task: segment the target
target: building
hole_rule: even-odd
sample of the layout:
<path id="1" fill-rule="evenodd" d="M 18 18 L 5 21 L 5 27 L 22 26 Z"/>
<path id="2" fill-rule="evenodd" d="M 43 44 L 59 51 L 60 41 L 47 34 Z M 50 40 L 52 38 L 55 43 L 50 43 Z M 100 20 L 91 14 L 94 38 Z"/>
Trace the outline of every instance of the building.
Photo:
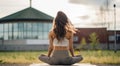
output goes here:
<path id="1" fill-rule="evenodd" d="M 0 46 L 1 44 L 0 49 L 3 50 L 34 50 L 38 49 L 36 50 L 44 49 L 43 46 L 44 45 L 48 44 L 48 33 L 51 28 L 52 24 L 53 17 L 50 16 L 46 14 L 31 7 L 29 7 L 13 14 L 7 16 L 0 19 Z M 33 48 L 34 47 L 36 48 Z"/>
<path id="2" fill-rule="evenodd" d="M 114 35 L 115 37 L 114 32 L 114 30 L 107 30 L 107 29 L 103 27 L 101 28 L 78 28 L 79 31 L 75 34 L 74 39 L 74 44 L 76 44 L 76 46 L 80 45 L 80 43 L 83 38 L 85 38 L 85 40 L 87 44 L 87 46 L 89 46 L 91 42 L 90 42 L 89 38 L 90 40 L 90 34 L 95 33 L 97 34 L 97 38 L 99 41 L 99 45 L 98 46 L 102 49 L 114 49 L 115 47 L 115 42 L 114 44 L 115 40 Z M 119 49 L 120 49 L 120 32 L 118 29 L 116 32 L 116 48 Z"/>
<path id="3" fill-rule="evenodd" d="M 52 26 L 52 23 L 53 17 L 50 16 L 46 14 L 31 7 L 27 7 L 29 8 L 24 9 L 13 14 L 7 16 L 0 19 L 0 50 L 46 50 L 48 47 L 49 42 L 48 41 L 48 33 Z M 89 40 L 89 36 L 91 33 L 95 33 L 99 36 L 98 37 L 100 44 L 99 44 L 102 49 L 114 49 L 114 30 L 108 30 L 105 28 L 76 28 L 79 30 L 74 36 L 74 45 L 79 45 L 83 37 L 84 39 L 85 37 L 88 47 L 90 42 Z M 117 49 L 120 49 L 120 31 L 118 31 L 120 30 L 116 31 L 117 45 Z"/>
<path id="4" fill-rule="evenodd" d="M 75 36 L 79 38 L 74 42 L 77 43 L 81 43 L 79 42 L 83 39 L 81 38 L 86 38 L 86 42 L 89 43 L 90 43 L 89 39 L 89 35 L 93 33 L 96 33 L 98 36 L 100 44 L 101 43 L 106 44 L 108 39 L 107 36 L 107 32 L 106 28 L 78 28 L 79 31 Z"/>

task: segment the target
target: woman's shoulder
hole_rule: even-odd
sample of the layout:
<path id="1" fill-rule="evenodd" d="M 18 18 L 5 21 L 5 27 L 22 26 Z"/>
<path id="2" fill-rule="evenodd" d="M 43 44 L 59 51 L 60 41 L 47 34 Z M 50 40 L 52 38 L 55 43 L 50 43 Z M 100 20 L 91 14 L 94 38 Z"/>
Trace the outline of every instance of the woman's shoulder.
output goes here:
<path id="1" fill-rule="evenodd" d="M 49 35 L 52 35 L 53 33 L 52 29 L 50 32 L 49 30 Z"/>
<path id="2" fill-rule="evenodd" d="M 49 31 L 49 36 L 54 37 L 54 35 L 55 35 L 53 31 L 51 31 L 53 30 Z"/>
<path id="3" fill-rule="evenodd" d="M 68 38 L 70 38 L 73 34 L 73 32 L 69 31 L 67 31 L 66 36 Z"/>

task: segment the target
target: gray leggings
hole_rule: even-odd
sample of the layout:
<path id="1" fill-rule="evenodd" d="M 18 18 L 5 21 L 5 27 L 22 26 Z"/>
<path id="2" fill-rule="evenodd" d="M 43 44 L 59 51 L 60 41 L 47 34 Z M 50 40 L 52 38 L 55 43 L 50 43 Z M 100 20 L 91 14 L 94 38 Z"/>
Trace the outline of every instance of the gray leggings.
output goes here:
<path id="1" fill-rule="evenodd" d="M 39 60 L 40 60 L 51 65 L 71 65 L 75 63 L 79 62 L 84 58 L 80 55 L 78 55 L 74 57 L 70 57 L 69 54 L 67 50 L 56 50 L 52 53 L 54 54 L 50 57 L 49 57 L 45 55 L 41 55 L 39 56 Z"/>

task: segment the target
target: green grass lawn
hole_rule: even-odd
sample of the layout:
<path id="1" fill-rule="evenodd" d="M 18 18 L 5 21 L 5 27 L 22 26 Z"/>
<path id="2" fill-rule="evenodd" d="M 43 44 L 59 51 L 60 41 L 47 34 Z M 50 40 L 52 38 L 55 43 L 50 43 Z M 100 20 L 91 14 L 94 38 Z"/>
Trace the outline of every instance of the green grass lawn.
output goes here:
<path id="1" fill-rule="evenodd" d="M 83 56 L 84 60 L 79 63 L 91 63 L 100 64 L 98 63 L 103 64 L 120 64 L 120 51 L 119 51 L 116 53 L 112 52 L 114 51 L 102 50 L 93 51 L 89 50 L 83 50 L 85 51 L 80 51 L 80 53 L 77 51 L 75 51 L 76 56 L 77 54 L 81 54 Z M 0 63 L 42 63 L 42 62 L 38 60 L 38 56 L 41 54 L 47 54 L 47 51 L 23 51 L 25 52 L 21 51 L 17 52 L 17 51 L 12 52 L 8 51 L 10 52 L 0 52 Z"/>

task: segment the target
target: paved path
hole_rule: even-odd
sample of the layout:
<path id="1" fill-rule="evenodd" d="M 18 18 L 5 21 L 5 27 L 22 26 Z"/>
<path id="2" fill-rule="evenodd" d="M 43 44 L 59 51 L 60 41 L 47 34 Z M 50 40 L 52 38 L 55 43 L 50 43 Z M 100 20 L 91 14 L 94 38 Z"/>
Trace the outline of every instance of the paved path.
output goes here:
<path id="1" fill-rule="evenodd" d="M 94 65 L 96 64 L 84 63 L 79 63 L 72 65 L 49 65 L 44 63 L 36 64 L 32 63 L 34 64 L 30 64 L 29 66 L 120 66 L 120 65 L 112 65 L 100 64 Z"/>
<path id="2" fill-rule="evenodd" d="M 44 63 L 42 64 L 31 64 L 28 66 L 96 66 L 98 65 L 94 65 L 89 63 L 83 63 L 77 64 L 79 63 L 72 65 L 49 65 Z"/>
<path id="3" fill-rule="evenodd" d="M 33 63 L 34 64 L 0 64 L 0 66 L 120 66 L 120 65 L 112 65 L 100 64 L 95 65 L 95 64 L 86 63 L 82 63 L 71 65 L 50 65 L 41 63 L 37 64 Z"/>

